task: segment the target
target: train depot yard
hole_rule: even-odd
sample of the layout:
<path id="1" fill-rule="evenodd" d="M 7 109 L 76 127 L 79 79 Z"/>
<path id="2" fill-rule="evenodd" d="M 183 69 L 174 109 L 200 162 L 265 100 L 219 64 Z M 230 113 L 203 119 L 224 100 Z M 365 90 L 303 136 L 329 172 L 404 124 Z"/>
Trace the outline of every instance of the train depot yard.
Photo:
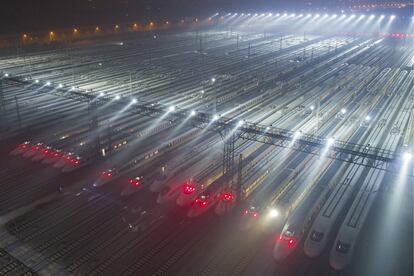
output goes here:
<path id="1" fill-rule="evenodd" d="M 393 28 L 393 24 L 404 20 L 395 15 L 281 13 L 216 13 L 196 20 L 190 27 L 150 29 L 139 32 L 132 31 L 42 47 L 28 46 L 17 54 L 0 48 L 0 275 L 365 275 L 413 275 L 414 93 L 414 20 L 406 16 L 407 26 L 402 30 Z"/>

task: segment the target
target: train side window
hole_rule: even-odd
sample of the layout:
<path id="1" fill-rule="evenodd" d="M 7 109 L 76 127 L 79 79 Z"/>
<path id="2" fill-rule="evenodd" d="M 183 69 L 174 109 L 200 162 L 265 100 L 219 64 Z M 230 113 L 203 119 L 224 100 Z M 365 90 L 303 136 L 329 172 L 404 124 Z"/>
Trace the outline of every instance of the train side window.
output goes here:
<path id="1" fill-rule="evenodd" d="M 336 245 L 336 251 L 340 252 L 341 253 L 345 254 L 349 251 L 350 247 L 350 244 L 341 242 L 342 241 L 338 241 Z"/>
<path id="2" fill-rule="evenodd" d="M 320 232 L 314 230 L 313 232 L 312 230 L 311 237 L 310 235 L 311 240 L 318 242 L 321 241 L 324 235 L 324 233 Z"/>

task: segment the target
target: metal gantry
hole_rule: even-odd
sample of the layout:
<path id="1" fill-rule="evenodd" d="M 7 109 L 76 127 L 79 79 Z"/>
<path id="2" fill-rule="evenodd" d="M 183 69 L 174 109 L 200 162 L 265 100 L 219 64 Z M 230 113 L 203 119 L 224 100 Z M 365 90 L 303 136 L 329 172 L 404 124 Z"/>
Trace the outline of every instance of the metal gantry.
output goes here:
<path id="1" fill-rule="evenodd" d="M 344 141 L 336 140 L 330 144 L 326 138 L 307 134 L 301 134 L 298 138 L 293 131 L 259 124 L 246 122 L 240 127 L 234 119 L 222 117 L 214 121 L 212 114 L 202 112 L 198 112 L 187 121 L 195 127 L 202 128 L 207 127 L 221 132 L 224 142 L 223 169 L 224 175 L 234 175 L 235 158 L 234 145 L 238 138 L 296 150 L 329 158 L 357 164 L 374 168 L 384 168 L 383 164 L 388 164 L 397 159 L 401 153 L 361 144 L 356 144 Z M 110 97 L 87 94 L 80 91 L 73 91 L 65 89 L 59 89 L 45 87 L 41 88 L 44 93 L 49 93 L 82 102 L 93 102 L 94 107 L 105 104 L 112 100 Z M 141 101 L 129 108 L 127 112 L 155 118 L 159 118 L 168 111 L 168 107 L 158 104 L 148 103 Z M 168 120 L 177 121 L 182 121 L 186 119 L 190 116 L 190 111 L 176 108 L 174 111 L 169 113 Z M 131 99 L 127 98 L 122 98 L 110 104 L 114 108 L 121 108 L 128 104 Z M 31 83 L 17 77 L 10 77 L 2 80 L 12 83 L 22 85 Z M 228 182 L 231 186 L 233 183 L 233 178 L 229 177 Z M 34 88 L 35 84 L 29 87 Z"/>

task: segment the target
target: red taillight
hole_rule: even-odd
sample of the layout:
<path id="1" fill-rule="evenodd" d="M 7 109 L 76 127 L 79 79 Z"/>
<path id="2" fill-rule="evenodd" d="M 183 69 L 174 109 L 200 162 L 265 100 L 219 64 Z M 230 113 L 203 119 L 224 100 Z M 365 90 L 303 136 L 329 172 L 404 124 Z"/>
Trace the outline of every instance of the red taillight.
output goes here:
<path id="1" fill-rule="evenodd" d="M 27 144 L 21 144 L 20 143 L 19 148 L 26 149 L 27 148 Z"/>
<path id="2" fill-rule="evenodd" d="M 253 218 L 254 216 L 256 218 L 258 215 L 257 211 L 256 213 L 255 211 L 253 214 Z"/>
<path id="3" fill-rule="evenodd" d="M 283 236 L 281 235 L 279 235 L 279 240 L 283 240 Z"/>
<path id="4" fill-rule="evenodd" d="M 183 187 L 183 193 L 186 194 L 193 194 L 191 193 L 195 192 L 196 188 L 193 186 L 189 184 L 185 184 Z"/>
<path id="5" fill-rule="evenodd" d="M 203 208 L 207 206 L 207 202 L 208 201 L 204 200 L 197 198 L 194 203 L 196 204 L 201 208 Z"/>
<path id="6" fill-rule="evenodd" d="M 76 166 L 80 164 L 80 160 L 76 159 L 74 159 L 73 161 L 72 159 L 72 164 Z"/>
<path id="7" fill-rule="evenodd" d="M 288 243 L 291 247 L 292 245 L 293 247 L 294 241 L 291 237 L 288 241 Z"/>
<path id="8" fill-rule="evenodd" d="M 129 183 L 133 186 L 139 186 L 140 184 L 140 182 L 138 180 L 134 179 L 129 179 Z"/>
<path id="9" fill-rule="evenodd" d="M 44 155 L 48 155 L 49 151 L 50 150 L 44 150 L 43 153 Z"/>
<path id="10" fill-rule="evenodd" d="M 231 193 L 222 193 L 222 196 L 221 197 L 223 201 L 232 201 L 234 199 L 234 195 Z"/>
<path id="11" fill-rule="evenodd" d="M 243 214 L 246 215 L 248 215 L 249 211 L 247 210 L 248 209 L 244 210 Z"/>
<path id="12" fill-rule="evenodd" d="M 111 178 L 113 174 L 111 173 L 113 172 L 109 172 L 106 171 L 102 172 L 101 176 L 102 175 L 104 177 L 106 177 Z"/>

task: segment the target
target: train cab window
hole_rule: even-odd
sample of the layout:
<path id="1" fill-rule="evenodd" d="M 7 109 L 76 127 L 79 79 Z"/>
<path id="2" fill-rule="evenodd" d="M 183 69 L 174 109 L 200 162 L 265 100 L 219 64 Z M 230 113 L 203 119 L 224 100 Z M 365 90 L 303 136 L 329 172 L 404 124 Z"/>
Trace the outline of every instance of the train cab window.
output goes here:
<path id="1" fill-rule="evenodd" d="M 351 245 L 347 243 L 344 243 L 340 241 L 338 241 L 336 245 L 336 251 L 340 252 L 341 253 L 346 254 L 349 250 Z"/>
<path id="2" fill-rule="evenodd" d="M 318 242 L 321 241 L 324 235 L 324 233 L 316 231 L 312 231 L 311 235 L 310 236 L 311 240 Z"/>

